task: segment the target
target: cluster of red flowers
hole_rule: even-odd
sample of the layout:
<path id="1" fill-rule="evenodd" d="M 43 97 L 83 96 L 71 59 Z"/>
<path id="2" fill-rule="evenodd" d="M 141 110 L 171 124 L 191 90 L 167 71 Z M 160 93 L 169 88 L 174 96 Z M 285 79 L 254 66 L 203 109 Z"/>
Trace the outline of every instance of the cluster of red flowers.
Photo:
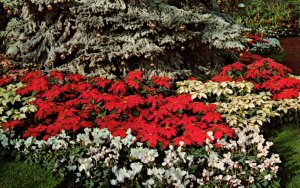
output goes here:
<path id="1" fill-rule="evenodd" d="M 73 133 L 81 132 L 83 128 L 88 127 L 108 128 L 114 136 L 124 137 L 128 129 L 142 142 L 147 142 L 149 146 L 156 147 L 159 142 L 164 148 L 173 142 L 177 146 L 181 140 L 187 145 L 203 145 L 207 139 L 218 146 L 216 140 L 225 137 L 234 138 L 235 134 L 234 130 L 224 124 L 220 114 L 216 112 L 216 105 L 212 104 L 207 105 L 201 102 L 193 102 L 190 95 L 186 94 L 180 95 L 174 95 L 174 89 L 170 83 L 170 78 L 153 76 L 151 80 L 144 80 L 142 71 L 132 71 L 122 80 L 114 81 L 99 77 L 89 78 L 76 74 L 64 74 L 55 70 L 49 75 L 44 75 L 39 71 L 34 71 L 26 74 L 19 80 L 27 85 L 16 92 L 22 96 L 35 95 L 36 99 L 33 103 L 37 108 L 37 112 L 23 120 L 14 120 L 3 124 L 4 129 L 9 128 L 14 129 L 25 137 L 33 136 L 38 138 L 47 139 L 58 134 L 63 130 Z M 213 134 L 214 140 L 207 134 L 210 130 Z"/>
<path id="2" fill-rule="evenodd" d="M 252 63 L 256 61 L 258 61 L 264 58 L 264 57 L 261 56 L 257 54 L 254 54 L 248 51 L 244 51 L 246 52 L 241 53 L 239 57 L 239 62 L 240 62 L 247 65 Z"/>
<path id="3" fill-rule="evenodd" d="M 0 55 L 0 87 L 3 87 L 15 80 L 20 76 L 25 74 L 29 70 L 25 69 L 20 70 L 16 68 L 15 68 L 13 64 L 1 54 Z"/>
<path id="4" fill-rule="evenodd" d="M 252 63 L 256 61 L 258 61 L 264 58 L 263 56 L 250 52 L 249 49 L 246 51 L 241 53 L 239 57 L 239 62 L 240 62 L 247 65 Z M 247 44 L 250 49 L 256 44 L 258 43 L 265 44 L 269 43 L 269 41 L 259 36 L 255 35 L 245 35 L 245 36 L 248 40 Z M 263 51 L 260 53 L 264 53 Z"/>
<path id="5" fill-rule="evenodd" d="M 3 75 L 0 79 L 0 87 L 2 87 L 12 82 L 13 79 L 9 77 L 4 77 Z"/>
<path id="6" fill-rule="evenodd" d="M 224 67 L 221 73 L 213 77 L 212 80 L 217 82 L 230 81 L 239 81 L 243 80 L 251 82 L 254 84 L 256 90 L 263 91 L 270 91 L 273 95 L 273 99 L 276 100 L 295 98 L 299 96 L 300 86 L 300 80 L 294 78 L 288 77 L 288 73 L 291 73 L 291 70 L 281 64 L 276 62 L 272 59 L 268 58 L 263 58 L 252 63 L 247 66 L 241 63 L 235 63 Z"/>
<path id="7" fill-rule="evenodd" d="M 262 37 L 255 35 L 245 35 L 246 38 L 251 39 L 251 40 L 247 43 L 251 46 L 256 43 L 268 43 L 268 40 L 264 40 Z"/>

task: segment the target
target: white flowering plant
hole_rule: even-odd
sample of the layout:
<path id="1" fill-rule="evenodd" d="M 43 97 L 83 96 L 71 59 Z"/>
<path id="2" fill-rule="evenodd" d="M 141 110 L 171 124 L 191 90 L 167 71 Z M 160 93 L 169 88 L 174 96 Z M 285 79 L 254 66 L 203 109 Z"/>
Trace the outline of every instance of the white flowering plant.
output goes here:
<path id="1" fill-rule="evenodd" d="M 10 84 L 4 87 L 0 87 L 0 122 L 6 122 L 13 119 L 14 120 L 26 119 L 26 114 L 34 112 L 37 110 L 35 106 L 29 103 L 35 100 L 35 98 L 31 97 L 24 97 L 17 94 L 16 95 L 16 90 L 24 86 L 24 84 L 20 83 L 16 83 L 14 84 Z"/>
<path id="2" fill-rule="evenodd" d="M 96 128 L 92 129 L 86 128 L 82 134 L 79 134 L 73 139 L 64 132 L 45 141 L 36 139 L 32 137 L 25 139 L 11 139 L 9 146 L 17 150 L 30 162 L 43 164 L 46 167 L 63 176 L 75 173 L 75 182 L 86 187 L 120 186 L 131 187 L 139 186 L 146 187 L 190 187 L 194 186 L 221 187 L 225 185 L 233 187 L 246 187 L 250 185 L 279 187 L 277 174 L 279 162 L 281 162 L 278 155 L 269 153 L 269 150 L 272 143 L 268 142 L 259 134 L 246 129 L 242 130 L 237 129 L 237 139 L 228 141 L 224 139 L 218 141 L 219 147 L 217 148 L 208 141 L 205 147 L 186 147 L 182 141 L 179 147 L 170 146 L 164 150 L 160 148 L 150 148 L 139 142 L 135 138 L 128 129 L 126 138 L 115 137 L 106 129 L 100 129 Z M 6 135 L 1 133 L 2 138 Z M 211 139 L 214 139 L 211 133 Z"/>

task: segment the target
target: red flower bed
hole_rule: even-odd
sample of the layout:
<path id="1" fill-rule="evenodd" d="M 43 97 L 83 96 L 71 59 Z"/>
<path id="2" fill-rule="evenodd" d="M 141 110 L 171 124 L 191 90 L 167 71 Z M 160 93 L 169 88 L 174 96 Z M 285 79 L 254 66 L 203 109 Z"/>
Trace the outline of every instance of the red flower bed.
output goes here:
<path id="1" fill-rule="evenodd" d="M 213 77 L 212 80 L 217 82 L 230 81 L 234 81 L 232 80 L 238 81 L 243 80 L 248 81 L 253 83 L 255 87 L 258 91 L 270 91 L 273 95 L 273 99 L 276 100 L 295 98 L 299 97 L 300 85 L 300 80 L 295 78 L 288 77 L 288 73 L 292 72 L 290 69 L 283 65 L 274 61 L 273 59 L 267 58 L 263 58 L 255 61 L 247 66 L 241 63 L 235 63 L 224 67 L 221 73 Z"/>
<path id="2" fill-rule="evenodd" d="M 257 54 L 252 54 L 252 53 L 248 51 L 244 51 L 246 52 L 241 53 L 239 59 L 240 62 L 247 65 L 252 63 L 256 61 L 258 61 L 264 58 L 264 57 L 261 56 Z"/>
<path id="3" fill-rule="evenodd" d="M 170 83 L 170 78 L 153 76 L 151 80 L 142 80 L 142 71 L 132 71 L 122 80 L 115 81 L 106 79 L 100 77 L 90 78 L 75 74 L 64 74 L 55 70 L 49 75 L 44 75 L 39 71 L 32 71 L 23 76 L 20 81 L 28 85 L 16 91 L 23 96 L 34 95 L 36 99 L 33 104 L 37 107 L 37 112 L 23 121 L 11 121 L 3 124 L 3 128 L 15 129 L 20 136 L 27 137 L 32 136 L 45 139 L 58 134 L 63 130 L 72 133 L 82 132 L 83 128 L 88 127 L 108 128 L 114 136 L 124 137 L 128 128 L 142 142 L 147 142 L 149 146 L 156 147 L 159 142 L 164 148 L 171 143 L 178 145 L 181 140 L 187 145 L 203 145 L 208 138 L 211 143 L 216 143 L 216 140 L 225 137 L 234 138 L 235 134 L 234 130 L 226 126 L 223 122 L 220 114 L 216 112 L 216 105 L 212 104 L 207 105 L 201 102 L 193 102 L 190 95 L 175 95 L 174 89 Z M 207 134 L 210 130 L 213 133 L 214 139 Z"/>

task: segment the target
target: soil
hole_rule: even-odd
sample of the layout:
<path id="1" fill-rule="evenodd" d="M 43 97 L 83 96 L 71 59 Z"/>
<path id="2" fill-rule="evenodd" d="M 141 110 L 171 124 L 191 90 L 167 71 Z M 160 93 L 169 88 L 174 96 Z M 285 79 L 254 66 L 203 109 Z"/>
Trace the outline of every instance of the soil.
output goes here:
<path id="1" fill-rule="evenodd" d="M 283 59 L 282 64 L 292 69 L 293 74 L 298 75 L 300 75 L 300 38 L 298 37 L 293 37 L 289 38 L 284 38 L 280 39 L 280 42 L 287 54 L 285 55 Z"/>

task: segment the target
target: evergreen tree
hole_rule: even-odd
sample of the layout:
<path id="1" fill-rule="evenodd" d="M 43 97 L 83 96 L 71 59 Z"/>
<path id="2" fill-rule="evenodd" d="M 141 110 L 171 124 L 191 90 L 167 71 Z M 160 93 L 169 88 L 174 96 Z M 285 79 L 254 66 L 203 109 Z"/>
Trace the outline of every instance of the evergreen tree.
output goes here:
<path id="1" fill-rule="evenodd" d="M 239 49 L 243 48 L 239 41 L 239 26 L 216 11 L 218 7 L 215 0 L 103 0 L 46 0 L 0 0 L 5 5 L 12 16 L 5 30 L 1 32 L 0 36 L 5 37 L 6 55 L 17 63 L 27 66 L 36 66 L 41 69 L 48 71 L 55 68 L 83 73 L 96 73 L 101 74 L 105 72 L 120 76 L 125 72 L 132 69 L 155 70 L 182 73 L 186 70 L 190 70 L 195 74 L 210 75 L 215 73 L 223 66 L 225 58 L 224 49 Z"/>
<path id="2" fill-rule="evenodd" d="M 8 20 L 8 16 L 6 11 L 7 7 L 5 7 L 0 1 L 0 31 L 3 31 L 5 28 L 7 24 Z M 0 37 L 0 52 L 4 51 L 4 37 L 2 37 L 4 36 Z"/>

